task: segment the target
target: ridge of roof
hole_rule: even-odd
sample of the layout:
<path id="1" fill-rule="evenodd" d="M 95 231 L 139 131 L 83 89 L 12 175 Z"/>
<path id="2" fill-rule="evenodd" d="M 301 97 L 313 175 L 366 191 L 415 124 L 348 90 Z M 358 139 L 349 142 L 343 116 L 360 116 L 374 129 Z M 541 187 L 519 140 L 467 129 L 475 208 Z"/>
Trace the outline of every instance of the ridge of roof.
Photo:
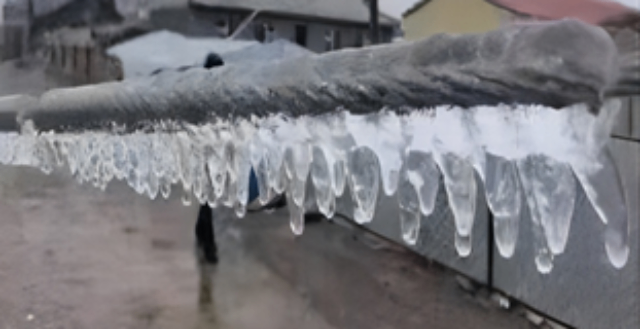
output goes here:
<path id="1" fill-rule="evenodd" d="M 233 9 L 252 10 L 298 16 L 312 17 L 342 21 L 360 23 L 369 23 L 369 11 L 363 0 L 192 0 L 191 4 L 209 7 L 220 7 Z M 401 21 L 381 12 L 380 15 L 380 24 L 389 26 L 399 24 Z"/>

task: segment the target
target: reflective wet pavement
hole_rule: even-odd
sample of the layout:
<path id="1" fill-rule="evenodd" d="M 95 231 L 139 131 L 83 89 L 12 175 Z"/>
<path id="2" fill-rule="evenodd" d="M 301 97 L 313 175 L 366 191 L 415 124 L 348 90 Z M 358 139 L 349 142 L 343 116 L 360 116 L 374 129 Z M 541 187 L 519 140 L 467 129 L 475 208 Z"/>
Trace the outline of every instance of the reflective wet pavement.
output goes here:
<path id="1" fill-rule="evenodd" d="M 303 237 L 295 237 L 290 231 L 285 210 L 270 214 L 254 214 L 237 221 L 226 211 L 219 212 L 217 220 L 221 263 L 210 271 L 212 288 L 211 305 L 200 305 L 200 283 L 193 250 L 194 207 L 183 207 L 178 192 L 169 200 L 148 201 L 122 184 L 113 184 L 104 192 L 78 184 L 65 174 L 46 176 L 34 169 L 2 167 L 0 174 L 0 328 L 278 328 L 526 328 L 530 325 L 515 312 L 502 310 L 481 296 L 473 296 L 459 288 L 453 274 L 384 241 L 344 226 L 323 221 L 309 224 Z"/>

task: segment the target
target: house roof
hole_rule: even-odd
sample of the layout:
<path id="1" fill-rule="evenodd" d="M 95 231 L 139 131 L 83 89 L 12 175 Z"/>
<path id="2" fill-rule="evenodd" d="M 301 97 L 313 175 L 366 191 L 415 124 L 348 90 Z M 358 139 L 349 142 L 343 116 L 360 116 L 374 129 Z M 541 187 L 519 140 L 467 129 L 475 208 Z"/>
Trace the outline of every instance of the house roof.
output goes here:
<path id="1" fill-rule="evenodd" d="M 626 6 L 618 2 L 613 1 L 595 0 L 484 0 L 495 6 L 514 13 L 533 17 L 546 20 L 554 20 L 566 18 L 574 18 L 590 24 L 599 25 L 611 25 L 634 26 L 640 25 L 640 13 L 637 9 Z M 409 16 L 434 0 L 421 0 L 403 14 L 403 18 Z"/>
<path id="2" fill-rule="evenodd" d="M 229 53 L 257 44 L 253 41 L 244 41 L 213 38 L 189 38 L 173 32 L 163 30 L 151 33 L 126 41 L 108 49 L 107 53 L 120 59 L 123 64 L 125 78 L 130 78 L 146 76 L 159 69 L 176 68 L 182 66 L 201 65 L 208 53 L 213 52 L 223 56 Z"/>
<path id="3" fill-rule="evenodd" d="M 640 11 L 622 4 L 620 2 L 597 0 L 538 0 L 534 1 L 526 0 L 485 0 L 497 6 L 515 13 L 522 14 L 540 19 L 553 20 L 567 18 L 574 18 L 590 24 L 607 26 L 607 25 L 630 26 L 640 27 Z"/>
<path id="4" fill-rule="evenodd" d="M 258 10 L 264 12 L 290 15 L 295 16 L 313 17 L 332 20 L 359 23 L 369 23 L 369 11 L 367 6 L 363 0 L 193 0 L 192 4 L 214 7 L 253 11 Z M 388 15 L 380 15 L 380 24 L 385 25 L 395 25 L 401 23 Z"/>

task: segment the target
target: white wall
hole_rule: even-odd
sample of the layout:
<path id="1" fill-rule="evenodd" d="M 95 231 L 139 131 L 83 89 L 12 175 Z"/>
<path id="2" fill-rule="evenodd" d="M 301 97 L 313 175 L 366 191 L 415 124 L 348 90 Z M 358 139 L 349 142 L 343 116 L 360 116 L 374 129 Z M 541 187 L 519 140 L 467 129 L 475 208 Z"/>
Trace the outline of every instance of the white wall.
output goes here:
<path id="1" fill-rule="evenodd" d="M 311 23 L 303 21 L 285 20 L 275 20 L 261 19 L 256 21 L 256 24 L 261 24 L 268 21 L 275 29 L 278 38 L 285 39 L 295 43 L 296 41 L 296 25 L 307 25 L 307 48 L 315 52 L 324 52 L 326 48 L 325 34 L 329 31 L 339 31 L 341 36 L 341 48 L 353 47 L 357 45 L 359 31 L 363 34 L 365 30 L 346 26 L 339 26 L 317 23 Z"/>
<path id="2" fill-rule="evenodd" d="M 0 0 L 0 25 L 3 24 L 4 20 L 4 14 L 3 9 L 4 11 L 4 5 L 6 0 Z"/>

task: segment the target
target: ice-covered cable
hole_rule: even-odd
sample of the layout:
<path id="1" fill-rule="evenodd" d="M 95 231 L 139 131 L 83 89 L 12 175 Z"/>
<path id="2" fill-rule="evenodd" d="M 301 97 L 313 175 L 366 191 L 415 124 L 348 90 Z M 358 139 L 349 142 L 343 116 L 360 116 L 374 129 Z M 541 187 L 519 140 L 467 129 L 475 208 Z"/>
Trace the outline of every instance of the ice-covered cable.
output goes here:
<path id="1" fill-rule="evenodd" d="M 142 129 L 152 129 L 162 122 L 171 121 L 184 124 L 199 125 L 218 120 L 250 120 L 252 116 L 264 118 L 279 113 L 291 118 L 329 114 L 346 107 L 354 114 L 374 113 L 383 108 L 399 113 L 405 113 L 411 109 L 452 105 L 464 108 L 505 104 L 537 104 L 558 109 L 580 103 L 588 104 L 593 112 L 598 110 L 606 91 L 616 84 L 620 63 L 618 51 L 612 39 L 602 29 L 571 20 L 550 23 L 510 26 L 483 34 L 469 35 L 438 35 L 423 41 L 398 43 L 361 49 L 349 49 L 320 55 L 306 56 L 275 63 L 233 64 L 211 70 L 195 68 L 184 72 L 165 72 L 152 77 L 129 80 L 122 82 L 51 91 L 17 108 L 20 122 L 32 121 L 38 131 L 64 131 L 111 130 L 114 125 L 130 132 Z M 398 181 L 397 175 L 381 181 L 385 194 L 393 192 Z M 380 164 L 387 170 L 398 172 L 398 156 L 386 159 Z M 384 149 L 398 142 L 389 140 L 389 145 L 378 145 Z M 4 109 L 0 99 L 0 113 Z"/>
<path id="2" fill-rule="evenodd" d="M 291 118 L 280 114 L 267 117 L 193 125 L 177 131 L 172 123 L 165 123 L 152 130 L 127 133 L 102 132 L 70 133 L 37 133 L 29 121 L 21 134 L 0 134 L 0 160 L 3 164 L 36 166 L 47 173 L 65 164 L 80 182 L 87 182 L 104 189 L 112 179 L 126 180 L 135 191 L 151 198 L 168 197 L 173 187 L 178 186 L 185 192 L 185 203 L 197 202 L 234 207 L 239 217 L 244 215 L 247 201 L 250 169 L 254 169 L 259 182 L 260 200 L 265 203 L 278 193 L 286 193 L 294 233 L 302 235 L 308 187 L 313 187 L 316 207 L 330 219 L 336 212 L 336 199 L 349 190 L 355 206 L 352 218 L 363 225 L 374 219 L 379 191 L 396 195 L 400 206 L 399 223 L 404 240 L 412 246 L 419 238 L 421 220 L 433 212 L 438 188 L 444 188 L 455 220 L 455 247 L 462 257 L 470 255 L 477 193 L 484 193 L 495 218 L 495 241 L 502 256 L 510 258 L 517 246 L 522 206 L 528 207 L 532 218 L 536 247 L 536 263 L 541 272 L 550 272 L 554 259 L 564 252 L 571 227 L 577 182 L 581 185 L 606 227 L 605 249 L 614 267 L 623 267 L 628 257 L 628 215 L 620 178 L 606 146 L 612 123 L 620 105 L 618 101 L 609 101 L 596 117 L 582 104 L 558 110 L 541 106 L 483 106 L 470 108 L 444 107 L 411 110 L 407 115 L 384 110 L 374 114 L 360 115 L 341 109 L 329 115 Z"/>

